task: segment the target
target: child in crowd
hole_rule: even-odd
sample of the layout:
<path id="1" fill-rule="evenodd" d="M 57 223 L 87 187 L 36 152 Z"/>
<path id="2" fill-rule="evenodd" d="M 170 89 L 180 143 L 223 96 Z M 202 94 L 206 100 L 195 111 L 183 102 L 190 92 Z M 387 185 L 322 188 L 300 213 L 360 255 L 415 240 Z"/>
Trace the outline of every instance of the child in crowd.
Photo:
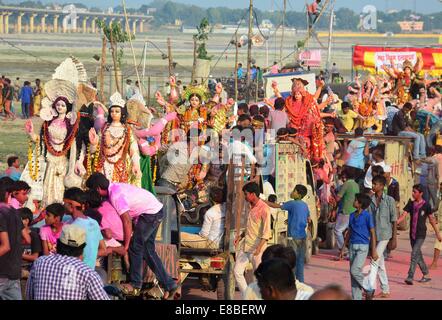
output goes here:
<path id="1" fill-rule="evenodd" d="M 22 181 L 15 181 L 13 185 L 12 196 L 10 202 L 10 206 L 16 209 L 18 209 L 23 208 L 25 204 L 28 200 L 28 195 L 31 189 L 31 188 L 26 182 Z"/>
<path id="2" fill-rule="evenodd" d="M 340 252 L 340 259 L 343 259 L 343 249 L 348 243 L 349 245 L 350 270 L 352 293 L 353 300 L 362 300 L 362 290 L 365 291 L 367 300 L 372 300 L 374 291 L 364 287 L 364 277 L 362 270 L 370 248 L 371 246 L 371 256 L 372 260 L 377 261 L 379 258 L 376 251 L 376 238 L 374 220 L 372 215 L 367 210 L 371 203 L 371 199 L 367 194 L 358 193 L 356 195 L 353 207 L 357 210 L 351 214 L 349 220 L 349 228 L 345 238 L 344 246 L 342 248 Z"/>
<path id="3" fill-rule="evenodd" d="M 271 228 L 273 231 L 273 225 L 275 218 L 276 220 L 278 209 L 274 208 L 270 208 L 271 220 Z M 271 203 L 276 204 L 277 202 L 277 196 L 275 194 L 271 194 L 270 196 L 269 194 L 267 201 Z"/>
<path id="4" fill-rule="evenodd" d="M 276 133 L 279 129 L 283 128 L 286 128 L 289 123 L 289 119 L 287 114 L 284 110 L 285 104 L 285 100 L 282 98 L 276 98 L 274 106 L 275 110 L 270 111 L 270 128 L 276 131 Z"/>
<path id="5" fill-rule="evenodd" d="M 79 188 L 74 188 L 66 189 L 63 196 L 64 205 L 66 209 L 66 213 L 73 218 L 72 224 L 76 225 L 82 228 L 86 231 L 86 246 L 83 253 L 83 262 L 95 271 L 97 257 L 107 256 L 106 246 L 101 233 L 99 225 L 96 220 L 86 216 L 84 212 L 86 208 L 87 200 L 86 193 Z"/>
<path id="6" fill-rule="evenodd" d="M 97 191 L 91 189 L 88 193 L 88 207 L 85 212 L 85 215 L 96 220 L 99 223 L 104 240 L 107 248 L 114 253 L 124 256 L 126 253 L 122 244 L 124 240 L 124 234 L 122 222 L 120 217 L 113 206 L 107 200 L 103 200 Z"/>
<path id="7" fill-rule="evenodd" d="M 436 219 L 434 218 L 431 206 L 428 202 L 423 199 L 424 187 L 420 184 L 413 185 L 412 196 L 414 201 L 410 200 L 404 208 L 404 213 L 398 220 L 398 224 L 404 219 L 407 214 L 410 214 L 410 240 L 412 249 L 408 276 L 405 280 L 406 285 L 413 285 L 414 276 L 416 268 L 416 265 L 418 265 L 423 275 L 420 281 L 418 282 L 425 283 L 430 281 L 429 272 L 428 268 L 423 258 L 422 251 L 422 246 L 425 241 L 427 229 L 426 223 L 428 219 L 435 233 L 436 237 L 439 241 L 442 241 L 442 236 L 437 225 Z"/>
<path id="8" fill-rule="evenodd" d="M 306 229 L 307 225 L 311 220 L 308 205 L 302 200 L 307 194 L 307 188 L 303 185 L 295 185 L 295 187 L 291 195 L 293 200 L 278 204 L 267 201 L 266 203 L 272 208 L 279 208 L 288 211 L 288 243 L 294 250 L 296 254 L 296 266 L 295 271 L 297 280 L 304 283 L 304 266 L 306 247 L 306 242 L 307 236 Z"/>
<path id="9" fill-rule="evenodd" d="M 33 217 L 32 211 L 28 208 L 21 208 L 17 210 L 21 218 L 23 224 L 22 237 L 22 247 L 23 249 L 22 254 L 21 277 L 20 286 L 21 284 L 22 297 L 25 298 L 25 293 L 26 285 L 33 262 L 38 259 L 38 258 L 42 252 L 42 247 L 40 238 L 37 230 L 30 227 Z M 28 241 L 30 236 L 30 242 Z M 26 239 L 24 236 L 27 235 Z"/>
<path id="10" fill-rule="evenodd" d="M 21 218 L 24 228 L 25 232 L 30 235 L 31 240 L 30 244 L 23 240 L 23 256 L 22 254 L 23 262 L 22 267 L 29 271 L 30 267 L 35 260 L 39 257 L 42 252 L 42 246 L 39 234 L 34 228 L 29 228 L 33 218 L 32 211 L 28 208 L 19 208 L 18 212 Z"/>
<path id="11" fill-rule="evenodd" d="M 63 205 L 58 203 L 54 203 L 46 207 L 45 211 L 45 221 L 46 225 L 40 228 L 40 237 L 42 241 L 43 253 L 45 255 L 55 254 L 57 241 L 61 234 L 62 228 L 64 224 L 62 220 L 65 213 L 65 209 Z"/>
<path id="12" fill-rule="evenodd" d="M 268 106 L 264 105 L 265 106 L 260 107 L 259 112 L 260 115 L 264 117 L 265 125 L 266 130 L 270 129 L 270 124 L 271 126 L 270 120 L 270 116 L 269 118 L 270 112 L 270 110 Z"/>
<path id="13" fill-rule="evenodd" d="M 354 128 L 356 123 L 355 119 L 359 119 L 358 118 L 362 119 L 364 118 L 350 108 L 350 104 L 347 102 L 342 102 L 341 106 L 342 114 L 338 115 L 347 131 L 348 132 L 352 132 Z"/>

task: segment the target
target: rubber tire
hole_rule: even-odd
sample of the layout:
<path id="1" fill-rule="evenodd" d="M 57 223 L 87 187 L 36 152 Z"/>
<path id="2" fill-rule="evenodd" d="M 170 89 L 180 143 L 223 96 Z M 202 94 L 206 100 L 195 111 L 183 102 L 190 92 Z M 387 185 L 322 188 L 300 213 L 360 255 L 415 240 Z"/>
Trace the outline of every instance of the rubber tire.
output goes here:
<path id="1" fill-rule="evenodd" d="M 317 239 L 313 242 L 312 251 L 312 255 L 316 255 L 319 254 L 319 240 Z"/>
<path id="2" fill-rule="evenodd" d="M 234 300 L 235 291 L 235 287 L 236 283 L 233 271 L 234 265 L 234 260 L 232 255 L 230 255 L 230 258 L 225 268 L 226 272 L 222 275 L 218 277 L 216 292 L 217 292 L 217 300 Z"/>
<path id="3" fill-rule="evenodd" d="M 326 234 L 325 245 L 326 249 L 334 249 L 336 242 L 334 230 L 335 223 L 328 222 L 326 228 Z"/>
<path id="4" fill-rule="evenodd" d="M 313 244 L 311 232 L 309 232 L 307 236 L 306 243 L 305 261 L 305 265 L 306 264 L 310 263 L 313 252 Z"/>

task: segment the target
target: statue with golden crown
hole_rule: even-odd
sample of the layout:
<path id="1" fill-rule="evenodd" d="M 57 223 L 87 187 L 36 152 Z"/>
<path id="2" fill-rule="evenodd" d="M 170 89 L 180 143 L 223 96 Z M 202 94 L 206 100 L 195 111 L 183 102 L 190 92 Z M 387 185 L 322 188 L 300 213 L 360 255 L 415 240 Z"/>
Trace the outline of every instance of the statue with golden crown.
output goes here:
<path id="1" fill-rule="evenodd" d="M 404 61 L 402 67 L 403 71 L 398 70 L 394 65 L 394 61 L 392 59 L 391 63 L 392 67 L 383 66 L 383 69 L 391 78 L 396 80 L 395 93 L 397 97 L 397 105 L 401 107 L 404 103 L 412 101 L 412 97 L 410 91 L 412 86 L 416 80 L 418 74 L 423 68 L 423 61 L 420 55 L 418 55 L 417 60 L 414 66 L 411 61 L 407 60 Z"/>

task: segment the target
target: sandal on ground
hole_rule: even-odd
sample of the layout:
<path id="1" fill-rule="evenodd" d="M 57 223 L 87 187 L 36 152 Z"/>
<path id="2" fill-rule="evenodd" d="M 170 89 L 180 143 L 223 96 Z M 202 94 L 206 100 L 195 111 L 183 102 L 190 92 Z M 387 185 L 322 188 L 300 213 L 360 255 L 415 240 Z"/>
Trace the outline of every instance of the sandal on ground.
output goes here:
<path id="1" fill-rule="evenodd" d="M 176 286 L 171 289 L 172 290 L 166 291 L 164 293 L 163 299 L 166 300 L 170 300 L 174 299 L 175 294 L 179 288 L 181 286 L 177 285 Z"/>
<path id="2" fill-rule="evenodd" d="M 390 298 L 390 293 L 388 292 L 382 292 L 375 296 L 377 298 L 385 298 L 383 299 L 387 298 Z"/>
<path id="3" fill-rule="evenodd" d="M 134 288 L 132 285 L 128 284 L 121 284 L 119 287 L 123 294 L 129 296 L 135 296 L 135 297 L 140 295 L 141 291 L 141 289 L 139 288 Z"/>
<path id="4" fill-rule="evenodd" d="M 430 279 L 432 278 L 429 278 L 425 276 L 424 276 L 420 279 L 422 280 L 418 280 L 419 283 L 426 283 L 432 280 Z"/>
<path id="5" fill-rule="evenodd" d="M 373 291 L 365 291 L 365 300 L 373 300 L 374 294 L 375 294 L 375 290 L 371 290 Z"/>

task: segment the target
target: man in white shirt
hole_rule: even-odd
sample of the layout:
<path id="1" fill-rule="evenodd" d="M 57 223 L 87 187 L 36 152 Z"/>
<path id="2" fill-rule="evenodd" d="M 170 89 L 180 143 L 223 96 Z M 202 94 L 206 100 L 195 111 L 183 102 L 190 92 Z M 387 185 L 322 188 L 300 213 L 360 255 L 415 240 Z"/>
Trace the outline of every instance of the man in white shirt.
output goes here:
<path id="1" fill-rule="evenodd" d="M 134 90 L 132 86 L 132 80 L 128 79 L 126 81 L 125 92 L 125 96 L 126 100 L 129 100 L 134 94 Z"/>
<path id="2" fill-rule="evenodd" d="M 224 225 L 226 208 L 223 202 L 223 190 L 216 187 L 210 188 L 210 199 L 214 204 L 205 214 L 202 228 L 198 234 L 193 234 L 185 232 L 180 232 L 181 240 L 181 244 L 183 247 L 196 248 L 203 248 L 216 249 L 221 247 L 224 230 Z"/>
<path id="3" fill-rule="evenodd" d="M 373 180 L 372 172 L 372 168 L 375 166 L 381 166 L 385 171 L 386 165 L 383 153 L 380 149 L 375 149 L 372 154 L 372 162 L 370 167 L 369 167 L 365 176 L 364 183 L 364 187 L 371 190 L 372 188 L 372 178 Z"/>

